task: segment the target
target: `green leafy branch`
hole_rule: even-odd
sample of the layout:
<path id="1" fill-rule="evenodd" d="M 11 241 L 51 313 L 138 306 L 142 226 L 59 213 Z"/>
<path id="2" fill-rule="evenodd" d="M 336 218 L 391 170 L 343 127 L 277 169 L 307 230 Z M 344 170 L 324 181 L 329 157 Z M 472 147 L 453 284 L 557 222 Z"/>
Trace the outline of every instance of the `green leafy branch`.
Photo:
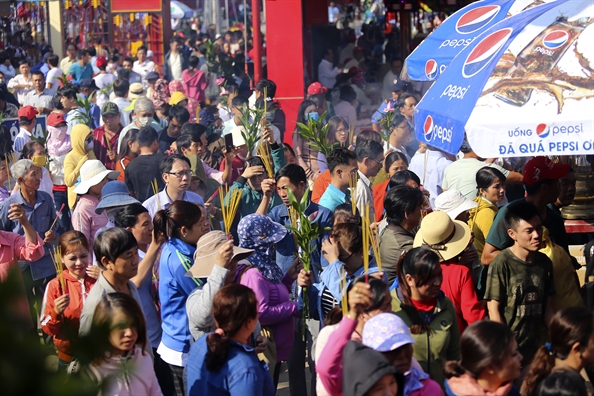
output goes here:
<path id="1" fill-rule="evenodd" d="M 298 251 L 297 256 L 303 265 L 304 271 L 310 271 L 312 264 L 311 257 L 316 249 L 315 241 L 324 232 L 329 230 L 321 227 L 318 223 L 314 221 L 316 213 L 310 216 L 305 213 L 309 203 L 309 186 L 300 201 L 298 201 L 290 189 L 287 189 L 290 205 L 289 210 L 291 226 L 286 225 L 285 227 L 292 232 L 296 245 Z M 309 297 L 307 288 L 303 288 L 302 298 L 303 300 L 303 326 L 305 326 L 305 320 L 309 318 Z M 301 334 L 306 334 L 303 330 Z"/>
<path id="2" fill-rule="evenodd" d="M 87 97 L 82 97 L 78 95 L 76 97 L 76 103 L 78 106 L 78 110 L 76 114 L 72 119 L 79 121 L 79 123 L 89 126 L 92 130 L 94 126 L 94 120 L 91 115 L 91 108 L 93 104 L 93 98 L 96 92 L 94 92 Z"/>
<path id="3" fill-rule="evenodd" d="M 265 114 L 264 109 L 252 109 L 246 104 L 244 104 L 241 111 L 239 118 L 245 131 L 241 132 L 243 138 L 248 150 L 248 157 L 251 156 L 261 138 L 261 125 L 264 118 L 265 121 Z"/>
<path id="4" fill-rule="evenodd" d="M 328 143 L 328 136 L 330 125 L 325 123 L 326 112 L 317 120 L 309 117 L 307 124 L 297 122 L 297 126 L 298 128 L 296 132 L 306 141 L 307 141 L 311 150 L 322 153 L 326 158 L 335 146 Z"/>

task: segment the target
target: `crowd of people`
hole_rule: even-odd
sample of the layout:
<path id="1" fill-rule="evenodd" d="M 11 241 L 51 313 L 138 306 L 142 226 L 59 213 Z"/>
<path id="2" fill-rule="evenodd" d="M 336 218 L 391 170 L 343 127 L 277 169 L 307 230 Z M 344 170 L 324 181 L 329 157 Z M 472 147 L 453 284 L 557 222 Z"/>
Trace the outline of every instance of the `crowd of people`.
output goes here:
<path id="1" fill-rule="evenodd" d="M 351 46 L 357 64 L 345 71 L 333 67 L 333 50 L 326 50 L 319 81 L 309 85 L 296 121 L 329 124 L 325 155 L 296 131 L 287 130 L 287 117 L 275 99 L 276 84 L 267 78 L 257 82 L 252 92 L 242 70 L 233 78 L 220 82 L 221 100 L 207 103 L 203 46 L 192 54 L 179 36 L 172 38 L 162 74 L 158 72 L 146 47 L 138 47 L 135 59 L 68 46 L 65 58 L 49 53 L 37 71 L 24 59 L 17 74 L 0 89 L 0 104 L 4 117 L 17 117 L 21 128 L 14 140 L 6 127 L 0 127 L 0 196 L 1 280 L 16 268 L 22 293 L 23 331 L 44 333 L 57 350 L 58 371 L 81 371 L 107 395 L 274 395 L 286 361 L 291 395 L 592 395 L 589 369 L 594 363 L 594 317 L 584 304 L 560 210 L 575 199 L 575 176 L 571 167 L 544 157 L 527 158 L 522 164 L 480 158 L 465 140 L 458 158 L 416 141 L 413 130 L 414 107 L 422 94 L 399 78 L 402 61 L 394 58 L 385 87 L 388 94 L 366 128 L 355 128 L 359 110 L 357 83 L 361 81 L 366 48 Z M 268 155 L 249 146 L 245 112 L 248 107 L 267 110 L 259 129 L 260 144 L 269 147 Z M 311 268 L 304 268 L 297 233 L 307 220 L 321 231 L 309 241 Z M 47 115 L 47 134 L 42 140 L 32 137 L 39 114 Z M 305 220 L 295 225 L 293 199 L 301 203 Z M 94 358 L 85 364 L 78 350 L 93 346 Z M 236 213 L 228 211 L 236 195 Z M 367 245 L 376 240 L 377 251 Z"/>

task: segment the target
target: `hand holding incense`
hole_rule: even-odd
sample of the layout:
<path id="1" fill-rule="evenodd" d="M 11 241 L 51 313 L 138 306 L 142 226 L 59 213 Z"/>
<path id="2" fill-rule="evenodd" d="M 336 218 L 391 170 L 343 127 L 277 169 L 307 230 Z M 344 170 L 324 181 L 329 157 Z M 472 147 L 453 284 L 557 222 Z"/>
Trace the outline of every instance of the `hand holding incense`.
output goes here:
<path id="1" fill-rule="evenodd" d="M 56 276 L 59 280 L 60 286 L 62 291 L 66 293 L 65 281 L 63 275 L 63 268 L 61 248 L 58 246 L 54 246 L 50 251 L 50 255 L 56 271 Z"/>
<path id="2" fill-rule="evenodd" d="M 352 172 L 354 173 L 349 174 L 349 186 L 351 197 L 352 211 L 353 215 L 357 215 L 356 196 L 357 184 L 358 180 L 358 176 L 357 172 Z"/>

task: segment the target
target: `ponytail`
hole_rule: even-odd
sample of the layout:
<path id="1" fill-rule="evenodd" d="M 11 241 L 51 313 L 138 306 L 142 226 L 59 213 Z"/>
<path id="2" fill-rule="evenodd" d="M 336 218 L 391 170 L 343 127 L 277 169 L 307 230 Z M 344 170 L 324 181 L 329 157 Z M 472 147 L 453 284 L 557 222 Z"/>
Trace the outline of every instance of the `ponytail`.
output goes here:
<path id="1" fill-rule="evenodd" d="M 154 231 L 156 235 L 162 234 L 171 239 L 173 232 L 175 228 L 175 223 L 172 218 L 167 216 L 167 210 L 159 210 L 155 215 L 153 219 Z"/>
<path id="2" fill-rule="evenodd" d="M 206 339 L 207 351 L 205 358 L 205 365 L 208 371 L 218 372 L 226 362 L 231 345 L 231 340 L 244 326 L 250 319 L 257 319 L 258 315 L 257 306 L 257 302 L 255 294 L 250 288 L 240 284 L 232 284 L 223 287 L 215 294 L 212 305 L 212 312 L 214 320 L 218 328 L 215 332 L 208 335 Z"/>
<path id="3" fill-rule="evenodd" d="M 467 374 L 467 372 L 461 365 L 459 361 L 448 361 L 444 366 L 443 370 L 446 378 L 449 379 L 453 377 L 459 377 L 463 375 Z"/>
<path id="4" fill-rule="evenodd" d="M 203 215 L 201 207 L 194 203 L 179 200 L 173 202 L 167 209 L 158 211 L 155 215 L 153 220 L 154 228 L 156 235 L 162 234 L 170 238 L 174 237 L 179 238 L 179 231 L 182 226 L 191 229 L 196 223 L 200 221 Z"/>
<path id="5" fill-rule="evenodd" d="M 535 393 L 535 391 L 541 381 L 543 381 L 552 371 L 555 365 L 555 355 L 551 348 L 550 352 L 546 347 L 551 345 L 548 342 L 547 345 L 539 347 L 533 360 L 529 371 L 525 377 L 520 390 L 521 396 L 529 396 Z"/>

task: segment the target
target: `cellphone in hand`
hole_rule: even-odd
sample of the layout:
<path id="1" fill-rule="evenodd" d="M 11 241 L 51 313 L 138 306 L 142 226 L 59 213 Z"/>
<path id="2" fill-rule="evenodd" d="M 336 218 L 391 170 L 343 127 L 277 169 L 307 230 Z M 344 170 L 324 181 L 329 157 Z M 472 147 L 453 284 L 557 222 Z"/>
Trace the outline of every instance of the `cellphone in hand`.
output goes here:
<path id="1" fill-rule="evenodd" d="M 226 150 L 228 153 L 232 151 L 233 151 L 234 147 L 233 142 L 233 137 L 231 133 L 228 134 L 224 136 L 225 140 L 225 144 Z"/>

